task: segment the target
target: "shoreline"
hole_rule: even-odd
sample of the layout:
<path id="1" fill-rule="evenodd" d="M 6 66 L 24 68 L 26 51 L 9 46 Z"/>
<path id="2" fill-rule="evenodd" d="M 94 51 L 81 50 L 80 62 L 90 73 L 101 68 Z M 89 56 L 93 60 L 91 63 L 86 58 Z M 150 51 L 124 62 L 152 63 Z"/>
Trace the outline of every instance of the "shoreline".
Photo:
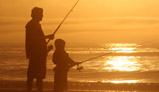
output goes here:
<path id="1" fill-rule="evenodd" d="M 78 82 L 68 82 L 69 90 L 68 92 L 94 92 L 98 91 L 103 92 L 101 91 L 106 92 L 108 92 L 105 90 L 107 90 L 115 92 L 112 90 L 125 91 L 151 91 L 149 92 L 154 91 L 159 91 L 159 83 L 99 83 L 101 82 L 94 83 Z M 24 81 L 14 81 L 4 80 L 0 80 L 0 92 L 23 92 L 27 90 L 25 90 L 26 88 L 26 82 Z M 53 91 L 53 82 L 44 81 L 44 88 L 45 92 L 49 92 Z M 36 89 L 35 80 L 34 83 L 33 88 L 34 90 Z M 74 91 L 75 90 L 77 91 Z"/>

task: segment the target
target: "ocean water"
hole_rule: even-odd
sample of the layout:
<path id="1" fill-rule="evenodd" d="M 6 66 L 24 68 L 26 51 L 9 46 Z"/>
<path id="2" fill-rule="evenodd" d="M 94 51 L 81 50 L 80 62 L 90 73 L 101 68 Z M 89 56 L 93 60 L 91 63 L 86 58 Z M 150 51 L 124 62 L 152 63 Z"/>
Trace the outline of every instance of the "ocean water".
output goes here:
<path id="1" fill-rule="evenodd" d="M 70 44 L 66 44 L 66 50 L 69 55 L 74 61 L 79 62 L 91 59 L 91 60 L 85 62 L 80 65 L 80 66 L 84 66 L 82 70 L 78 71 L 76 66 L 71 69 L 68 73 L 68 77 L 69 81 L 78 82 L 92 82 L 113 83 L 159 83 L 159 48 L 158 44 L 147 43 L 142 44 L 132 43 L 108 43 L 86 44 L 79 44 L 68 43 Z M 23 44 L 1 44 L 0 47 L 0 80 L 26 80 L 27 69 L 28 65 L 28 61 L 25 56 L 25 49 Z M 48 81 L 53 81 L 53 78 L 54 74 L 53 69 L 55 66 L 52 62 L 52 55 L 54 51 L 52 51 L 48 54 L 47 65 L 47 75 L 45 80 Z"/>

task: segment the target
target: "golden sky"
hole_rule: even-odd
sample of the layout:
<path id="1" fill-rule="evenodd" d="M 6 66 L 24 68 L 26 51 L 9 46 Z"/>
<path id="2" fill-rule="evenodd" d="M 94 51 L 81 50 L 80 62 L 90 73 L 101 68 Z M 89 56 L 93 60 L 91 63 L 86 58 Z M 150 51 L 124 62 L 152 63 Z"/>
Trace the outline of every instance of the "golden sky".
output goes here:
<path id="1" fill-rule="evenodd" d="M 141 42 L 149 40 L 156 39 L 159 35 L 159 0 L 80 0 L 80 1 L 73 11 L 69 16 L 56 34 L 56 38 L 62 38 L 68 42 L 87 42 L 85 43 L 92 42 Z M 0 0 L 0 43 L 24 43 L 25 33 L 25 26 L 27 22 L 31 19 L 30 14 L 32 8 L 36 6 L 40 7 L 44 9 L 44 17 L 41 23 L 45 34 L 49 34 L 53 32 L 68 12 L 72 7 L 77 0 Z"/>

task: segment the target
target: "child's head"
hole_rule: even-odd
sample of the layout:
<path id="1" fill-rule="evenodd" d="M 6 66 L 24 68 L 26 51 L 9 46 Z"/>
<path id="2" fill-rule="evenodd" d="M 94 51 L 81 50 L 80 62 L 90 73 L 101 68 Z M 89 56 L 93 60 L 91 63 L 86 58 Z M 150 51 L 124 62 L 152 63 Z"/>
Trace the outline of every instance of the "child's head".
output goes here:
<path id="1" fill-rule="evenodd" d="M 56 39 L 55 41 L 55 45 L 56 49 L 64 49 L 65 47 L 65 41 L 61 39 Z"/>

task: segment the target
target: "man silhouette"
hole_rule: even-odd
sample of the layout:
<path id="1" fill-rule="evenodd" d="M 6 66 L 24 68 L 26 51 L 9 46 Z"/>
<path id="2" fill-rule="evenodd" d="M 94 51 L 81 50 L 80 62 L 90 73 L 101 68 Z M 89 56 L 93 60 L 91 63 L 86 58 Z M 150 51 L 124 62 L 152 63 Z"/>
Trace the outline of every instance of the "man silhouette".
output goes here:
<path id="1" fill-rule="evenodd" d="M 32 19 L 27 23 L 26 28 L 26 45 L 25 43 L 26 49 L 26 56 L 29 60 L 29 64 L 27 74 L 27 92 L 31 92 L 32 91 L 33 79 L 36 79 L 36 82 L 37 88 L 39 92 L 43 92 L 43 79 L 45 78 L 46 72 L 46 59 L 48 50 L 47 49 L 46 39 L 52 39 L 54 38 L 53 34 L 46 36 L 44 34 L 42 30 L 41 25 L 39 22 L 42 21 L 43 15 L 43 9 L 41 8 L 36 7 L 32 9 L 31 15 Z"/>

